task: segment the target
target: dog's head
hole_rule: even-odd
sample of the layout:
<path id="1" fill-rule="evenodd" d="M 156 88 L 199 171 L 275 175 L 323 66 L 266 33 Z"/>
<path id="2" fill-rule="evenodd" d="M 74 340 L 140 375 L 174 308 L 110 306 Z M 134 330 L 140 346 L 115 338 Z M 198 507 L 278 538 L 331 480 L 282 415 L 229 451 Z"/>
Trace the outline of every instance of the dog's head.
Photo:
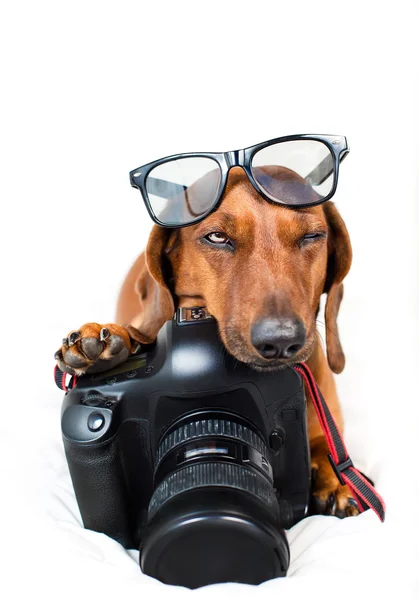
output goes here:
<path id="1" fill-rule="evenodd" d="M 277 368 L 293 362 L 307 360 L 317 342 L 316 323 L 321 295 L 327 293 L 325 316 L 327 353 L 330 368 L 336 373 L 342 372 L 345 360 L 339 339 L 336 321 L 343 292 L 342 282 L 349 270 L 352 256 L 348 231 L 334 204 L 330 202 L 314 207 L 294 209 L 268 203 L 258 195 L 241 169 L 232 169 L 223 199 L 218 209 L 197 225 L 175 230 L 166 230 L 155 226 L 150 235 L 146 251 L 147 271 L 139 278 L 137 290 L 143 307 L 138 327 L 143 337 L 150 340 L 155 338 L 162 324 L 173 316 L 175 307 L 205 305 L 218 322 L 223 342 L 229 352 L 239 360 L 261 370 Z"/>

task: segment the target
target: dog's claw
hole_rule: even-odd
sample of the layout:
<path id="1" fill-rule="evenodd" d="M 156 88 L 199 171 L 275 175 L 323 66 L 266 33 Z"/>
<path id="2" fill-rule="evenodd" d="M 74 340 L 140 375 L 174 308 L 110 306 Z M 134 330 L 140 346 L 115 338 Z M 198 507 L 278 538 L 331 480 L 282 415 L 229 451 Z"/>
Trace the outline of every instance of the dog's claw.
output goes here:
<path id="1" fill-rule="evenodd" d="M 335 514 L 336 506 L 336 497 L 334 493 L 331 493 L 328 498 L 325 507 L 325 514 L 329 515 L 333 515 Z"/>
<path id="2" fill-rule="evenodd" d="M 335 494 L 331 493 L 326 500 L 322 500 L 321 498 L 316 495 L 313 496 L 312 503 L 313 512 L 316 514 L 332 515 L 335 513 L 336 503 L 336 499 Z"/>
<path id="3" fill-rule="evenodd" d="M 68 338 L 68 345 L 71 346 L 80 339 L 81 335 L 82 334 L 78 331 L 75 331 L 70 334 Z"/>
<path id="4" fill-rule="evenodd" d="M 106 328 L 102 328 L 100 332 L 100 340 L 103 341 L 104 341 L 109 337 L 110 333 L 108 329 Z"/>

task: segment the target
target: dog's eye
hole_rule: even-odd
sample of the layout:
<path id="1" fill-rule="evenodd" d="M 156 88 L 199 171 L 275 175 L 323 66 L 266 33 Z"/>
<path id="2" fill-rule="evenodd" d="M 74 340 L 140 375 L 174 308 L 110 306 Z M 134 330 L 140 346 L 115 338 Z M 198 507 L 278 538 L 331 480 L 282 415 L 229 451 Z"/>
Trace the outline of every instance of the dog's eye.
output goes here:
<path id="1" fill-rule="evenodd" d="M 223 245 L 231 243 L 229 237 L 225 234 L 221 232 L 213 232 L 205 236 L 205 239 L 209 241 L 210 243 L 219 245 Z"/>
<path id="2" fill-rule="evenodd" d="M 324 239 L 326 236 L 326 232 L 312 232 L 314 233 L 309 233 L 304 235 L 300 240 L 300 246 L 306 245 L 310 243 L 314 242 L 320 239 Z"/>

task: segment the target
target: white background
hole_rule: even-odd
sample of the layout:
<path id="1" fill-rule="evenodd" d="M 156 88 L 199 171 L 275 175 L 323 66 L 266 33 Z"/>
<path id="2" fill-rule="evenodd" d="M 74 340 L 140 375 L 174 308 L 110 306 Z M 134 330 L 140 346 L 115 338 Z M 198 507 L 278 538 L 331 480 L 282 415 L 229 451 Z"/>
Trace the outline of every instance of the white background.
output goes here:
<path id="1" fill-rule="evenodd" d="M 182 595 L 188 592 L 166 588 L 142 576 L 135 563 L 115 542 L 81 530 L 60 440 L 59 421 L 61 396 L 52 383 L 53 354 L 68 331 L 88 321 L 112 322 L 118 288 L 131 262 L 144 247 L 151 224 L 138 191 L 129 187 L 128 172 L 146 162 L 175 152 L 232 150 L 274 137 L 295 133 L 346 134 L 352 151 L 343 166 L 335 200 L 351 235 L 355 255 L 340 315 L 341 336 L 348 365 L 337 381 L 346 419 L 346 440 L 356 463 L 374 479 L 389 508 L 385 526 L 370 513 L 347 521 L 320 517 L 301 524 L 289 534 L 294 559 L 288 580 L 271 582 L 257 589 L 231 586 L 208 588 L 196 593 L 210 597 L 222 594 L 305 594 L 311 597 L 343 596 L 346 585 L 336 583 L 340 574 L 354 582 L 358 576 L 377 593 L 395 588 L 407 598 L 417 584 L 418 534 L 418 381 L 418 201 L 419 134 L 418 3 L 402 1 L 233 2 L 15 1 L 0 8 L 1 103 L 0 152 L 2 303 L 0 336 L 2 415 L 0 422 L 1 506 L 0 554 L 4 572 L 0 584 L 11 598 L 36 590 L 46 597 L 73 596 L 85 587 L 98 597 L 144 593 Z"/>

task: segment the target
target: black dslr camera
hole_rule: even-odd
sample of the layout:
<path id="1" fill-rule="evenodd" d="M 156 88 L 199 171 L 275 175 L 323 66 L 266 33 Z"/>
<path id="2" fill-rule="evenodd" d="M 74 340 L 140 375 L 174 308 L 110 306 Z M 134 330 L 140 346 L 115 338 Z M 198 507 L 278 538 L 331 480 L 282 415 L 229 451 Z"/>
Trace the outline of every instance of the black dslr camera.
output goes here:
<path id="1" fill-rule="evenodd" d="M 286 574 L 289 564 L 289 548 L 284 531 L 306 515 L 310 490 L 310 468 L 304 388 L 299 374 L 292 367 L 276 372 L 258 373 L 229 355 L 220 340 L 216 321 L 202 308 L 182 309 L 160 330 L 156 343 L 109 372 L 86 375 L 65 395 L 62 408 L 62 431 L 65 451 L 81 515 L 86 528 L 107 534 L 128 548 L 140 548 L 140 564 L 143 572 L 166 583 L 195 588 L 209 584 L 228 581 L 255 584 Z"/>

